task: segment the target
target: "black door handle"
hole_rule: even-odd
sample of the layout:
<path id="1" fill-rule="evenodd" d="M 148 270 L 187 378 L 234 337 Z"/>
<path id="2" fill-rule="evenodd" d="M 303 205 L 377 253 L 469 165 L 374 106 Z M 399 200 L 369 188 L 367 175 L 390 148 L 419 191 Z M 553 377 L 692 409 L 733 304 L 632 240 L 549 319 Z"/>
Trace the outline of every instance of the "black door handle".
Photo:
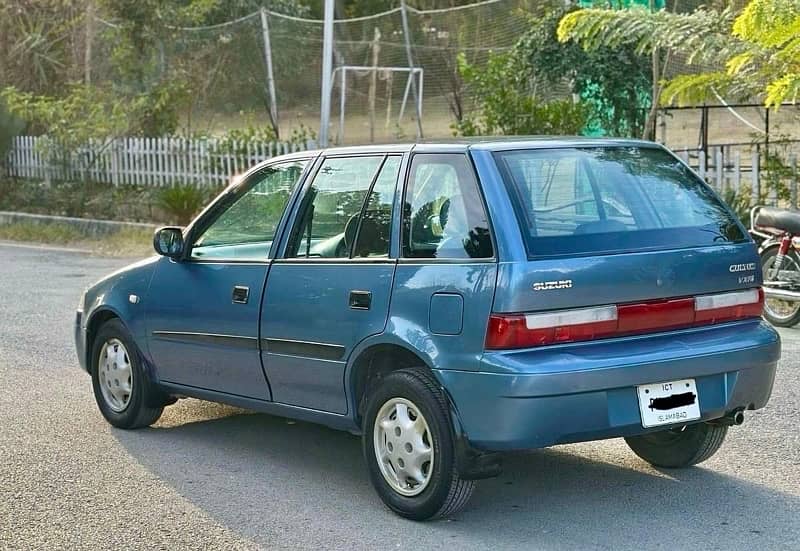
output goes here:
<path id="1" fill-rule="evenodd" d="M 232 302 L 239 304 L 247 304 L 249 297 L 249 287 L 243 286 L 234 286 L 232 294 Z"/>
<path id="2" fill-rule="evenodd" d="M 365 310 L 370 309 L 371 305 L 372 294 L 370 291 L 356 290 L 351 290 L 349 297 L 349 305 L 351 309 L 361 309 Z"/>

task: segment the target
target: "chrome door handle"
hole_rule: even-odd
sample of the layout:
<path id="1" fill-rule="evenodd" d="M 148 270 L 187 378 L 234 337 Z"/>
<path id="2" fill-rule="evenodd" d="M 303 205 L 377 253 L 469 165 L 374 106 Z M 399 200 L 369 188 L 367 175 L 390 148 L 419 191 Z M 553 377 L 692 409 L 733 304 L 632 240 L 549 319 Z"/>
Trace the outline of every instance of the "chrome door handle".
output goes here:
<path id="1" fill-rule="evenodd" d="M 234 286 L 232 294 L 232 302 L 238 304 L 247 304 L 249 297 L 249 287 L 243 286 Z"/>
<path id="2" fill-rule="evenodd" d="M 366 310 L 370 309 L 371 305 L 372 294 L 370 291 L 356 290 L 351 290 L 349 297 L 349 305 L 351 309 L 359 309 Z"/>

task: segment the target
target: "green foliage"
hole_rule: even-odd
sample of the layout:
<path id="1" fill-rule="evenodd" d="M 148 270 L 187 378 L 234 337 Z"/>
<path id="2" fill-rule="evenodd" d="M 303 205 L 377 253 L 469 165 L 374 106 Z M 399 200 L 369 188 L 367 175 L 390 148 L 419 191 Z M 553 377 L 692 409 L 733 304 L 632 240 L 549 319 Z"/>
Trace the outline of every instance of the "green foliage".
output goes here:
<path id="1" fill-rule="evenodd" d="M 794 179 L 800 177 L 800 174 L 795 174 L 787 160 L 786 151 L 780 151 L 780 146 L 776 146 L 761 154 L 760 189 L 762 194 L 761 203 L 767 202 L 768 199 L 774 198 L 781 202 L 785 202 L 790 200 L 790 182 Z"/>
<path id="2" fill-rule="evenodd" d="M 146 137 L 160 137 L 174 134 L 178 130 L 180 113 L 188 104 L 190 97 L 190 90 L 185 82 L 178 80 L 170 82 L 164 82 L 157 85 L 150 90 L 135 97 L 131 104 L 131 110 L 128 116 L 132 119 L 129 134 L 138 135 Z"/>
<path id="3" fill-rule="evenodd" d="M 74 49 L 78 33 L 82 30 L 79 7 L 85 0 L 38 0 L 34 1 L 0 1 L 0 84 L 5 85 L 14 85 L 22 90 L 40 93 L 53 93 L 73 77 Z"/>
<path id="4" fill-rule="evenodd" d="M 560 20 L 567 14 L 574 12 L 576 7 L 552 10 L 542 18 L 532 20 L 532 25 L 515 47 L 515 54 L 526 61 L 523 69 L 527 77 L 545 87 L 552 87 L 567 81 L 572 92 L 592 106 L 591 125 L 603 133 L 618 136 L 640 136 L 644 128 L 652 85 L 651 59 L 637 51 L 633 44 L 622 42 L 606 47 L 588 50 L 573 42 L 560 43 L 557 33 Z"/>
<path id="5" fill-rule="evenodd" d="M 588 120 L 589 110 L 585 104 L 562 100 L 544 101 L 532 93 L 519 57 L 512 52 L 492 54 L 482 69 L 469 64 L 463 54 L 459 54 L 459 72 L 469 87 L 479 108 L 475 114 L 467 115 L 453 127 L 457 134 L 468 136 L 502 134 L 507 135 L 560 134 L 579 134 Z"/>
<path id="6" fill-rule="evenodd" d="M 738 16 L 732 6 L 720 11 L 708 8 L 700 8 L 691 13 L 679 14 L 662 11 L 652 13 L 642 9 L 621 10 L 601 9 L 586 9 L 569 13 L 562 19 L 558 29 L 558 38 L 564 42 L 575 40 L 590 52 L 602 47 L 633 43 L 639 53 L 646 53 L 658 49 L 686 55 L 688 62 L 724 68 L 691 75 L 681 75 L 666 82 L 662 98 L 664 103 L 685 104 L 714 99 L 717 95 L 738 99 L 761 97 L 767 106 L 777 106 L 784 102 L 796 102 L 800 93 L 800 0 L 752 0 Z"/>
<path id="7" fill-rule="evenodd" d="M 178 124 L 178 110 L 189 92 L 179 83 L 171 83 L 158 86 L 148 92 L 129 98 L 120 97 L 110 89 L 76 84 L 70 85 L 61 96 L 48 96 L 22 92 L 11 86 L 0 91 L 0 100 L 5 101 L 9 112 L 29 123 L 31 132 L 35 134 L 46 134 L 68 151 L 72 151 L 92 140 L 104 140 L 122 135 L 144 136 L 149 137 L 168 135 L 176 131 Z"/>
<path id="8" fill-rule="evenodd" d="M 745 226 L 749 226 L 750 219 L 751 199 L 751 193 L 748 187 L 743 187 L 738 191 L 731 188 L 726 189 L 722 195 L 722 199 L 731 209 L 734 213 Z"/>
<path id="9" fill-rule="evenodd" d="M 25 129 L 25 123 L 18 117 L 9 112 L 4 101 L 0 100 L 0 165 L 2 165 L 8 152 L 13 144 L 13 139 Z"/>
<path id="10" fill-rule="evenodd" d="M 36 181 L 1 180 L 0 185 L 0 210 L 7 210 L 39 214 L 107 219 L 125 221 L 141 221 L 164 222 L 154 211 L 153 198 L 154 190 L 150 188 L 131 186 L 122 186 L 118 187 L 90 182 L 52 182 L 48 184 Z"/>
<path id="11" fill-rule="evenodd" d="M 180 225 L 185 225 L 189 223 L 194 216 L 200 211 L 210 198 L 210 191 L 189 185 L 181 185 L 164 189 L 159 192 L 157 196 L 157 206 L 163 210 L 171 223 L 176 223 Z M 219 190 L 213 190 L 214 194 Z"/>
<path id="12" fill-rule="evenodd" d="M 646 109 L 652 82 L 649 59 L 637 52 L 632 44 L 621 44 L 595 51 L 586 51 L 576 43 L 564 44 L 559 42 L 556 31 L 563 16 L 576 8 L 553 9 L 541 17 L 530 20 L 530 27 L 510 52 L 491 55 L 485 67 L 479 69 L 469 64 L 463 54 L 459 57 L 459 73 L 477 100 L 480 113 L 466 116 L 455 129 L 465 135 L 497 132 L 519 134 L 541 133 L 574 134 L 589 132 L 622 136 L 641 136 L 647 114 Z M 548 91 L 566 84 L 573 95 L 581 98 L 579 103 L 561 100 L 548 101 Z"/>
<path id="13" fill-rule="evenodd" d="M 101 89 L 82 85 L 72 85 L 63 96 L 55 97 L 22 92 L 12 87 L 5 88 L 0 94 L 0 99 L 4 100 L 10 112 L 28 122 L 32 133 L 37 134 L 46 133 L 56 141 L 69 149 L 74 149 L 92 139 L 102 139 L 122 133 L 128 128 L 127 111 L 123 103 Z"/>

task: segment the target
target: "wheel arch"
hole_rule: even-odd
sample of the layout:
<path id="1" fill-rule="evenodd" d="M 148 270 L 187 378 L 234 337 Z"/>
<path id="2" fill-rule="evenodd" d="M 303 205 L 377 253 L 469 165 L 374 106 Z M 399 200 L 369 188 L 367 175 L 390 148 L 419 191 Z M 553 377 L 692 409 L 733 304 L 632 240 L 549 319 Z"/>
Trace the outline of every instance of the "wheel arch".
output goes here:
<path id="1" fill-rule="evenodd" d="M 501 472 L 502 466 L 498 455 L 477 450 L 472 447 L 464 430 L 458 410 L 447 388 L 443 385 L 437 372 L 432 366 L 432 357 L 403 343 L 389 342 L 377 342 L 363 348 L 357 353 L 347 372 L 347 388 L 354 424 L 359 427 L 363 426 L 363 415 L 370 386 L 375 384 L 388 374 L 404 368 L 415 367 L 427 370 L 437 382 L 448 404 L 454 439 L 457 467 L 462 478 L 470 480 L 497 476 Z"/>
<path id="2" fill-rule="evenodd" d="M 362 348 L 356 352 L 347 373 L 346 386 L 350 401 L 352 416 L 357 425 L 361 425 L 362 418 L 365 401 L 369 388 L 390 372 L 409 367 L 418 367 L 427 369 L 433 373 L 430 361 L 425 355 L 414 349 L 395 342 L 375 342 Z"/>
<path id="3" fill-rule="evenodd" d="M 130 334 L 130 329 L 125 322 L 121 314 L 111 306 L 103 305 L 93 311 L 87 320 L 86 325 L 86 343 L 85 350 L 87 371 L 91 374 L 92 368 L 92 353 L 96 336 L 101 327 L 107 322 L 113 319 L 118 319 Z"/>

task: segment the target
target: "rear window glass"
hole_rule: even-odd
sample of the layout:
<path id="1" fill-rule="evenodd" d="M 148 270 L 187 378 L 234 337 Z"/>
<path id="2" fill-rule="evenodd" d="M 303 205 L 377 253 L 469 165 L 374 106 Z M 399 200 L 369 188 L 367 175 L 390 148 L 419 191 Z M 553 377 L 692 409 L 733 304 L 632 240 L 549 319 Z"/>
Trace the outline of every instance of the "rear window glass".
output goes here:
<path id="1" fill-rule="evenodd" d="M 496 152 L 497 162 L 509 190 L 531 257 L 591 253 L 606 253 L 632 250 L 693 247 L 719 243 L 739 242 L 748 238 L 713 192 L 676 158 L 662 149 L 631 147 L 605 147 L 597 148 L 543 149 Z"/>

